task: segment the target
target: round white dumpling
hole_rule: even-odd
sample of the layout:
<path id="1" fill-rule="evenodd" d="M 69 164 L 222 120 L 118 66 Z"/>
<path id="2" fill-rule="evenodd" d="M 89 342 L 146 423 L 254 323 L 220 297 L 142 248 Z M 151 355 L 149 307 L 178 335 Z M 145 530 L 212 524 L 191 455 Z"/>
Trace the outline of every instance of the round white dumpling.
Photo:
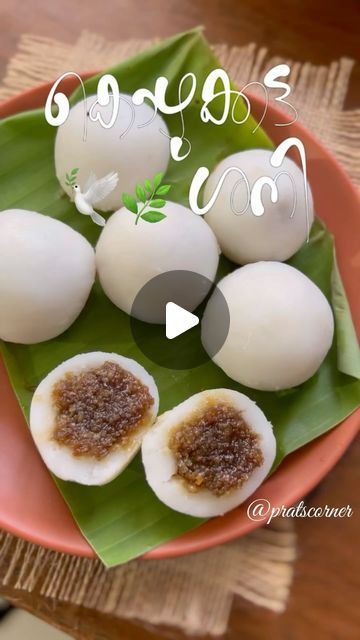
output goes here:
<path id="1" fill-rule="evenodd" d="M 249 203 L 247 207 L 248 195 L 245 182 L 236 170 L 228 173 L 214 203 L 205 218 L 217 237 L 223 254 L 238 265 L 264 260 L 285 261 L 298 250 L 307 238 L 314 218 L 312 191 L 308 183 L 308 213 L 306 208 L 304 179 L 302 171 L 291 159 L 285 157 L 280 168 L 273 168 L 270 161 L 273 151 L 261 149 L 252 149 L 233 154 L 220 162 L 208 178 L 204 193 L 204 203 L 208 203 L 214 192 L 224 171 L 232 167 L 240 168 L 246 176 L 251 190 L 258 178 L 267 176 L 273 179 L 279 174 L 289 174 L 279 176 L 276 182 L 279 196 L 278 201 L 273 203 L 271 199 L 269 186 L 263 186 L 261 198 L 264 209 L 263 215 L 254 215 Z"/>
<path id="2" fill-rule="evenodd" d="M 275 459 L 276 443 L 272 427 L 259 407 L 245 395 L 229 389 L 215 389 L 198 393 L 159 417 L 155 425 L 144 438 L 142 445 L 142 456 L 147 481 L 159 499 L 174 510 L 197 517 L 210 517 L 220 515 L 238 506 L 252 494 L 267 476 Z"/>
<path id="3" fill-rule="evenodd" d="M 275 262 L 260 262 L 242 267 L 225 277 L 218 285 L 228 304 L 230 319 L 229 333 L 222 347 L 212 359 L 231 378 L 244 385 L 261 390 L 271 391 L 289 388 L 303 383 L 315 373 L 322 363 L 332 344 L 334 329 L 334 322 L 331 308 L 326 298 L 318 287 L 300 271 L 286 264 Z M 210 298 L 203 317 L 203 342 L 206 335 L 206 327 L 213 323 L 216 306 Z"/>
<path id="4" fill-rule="evenodd" d="M 114 353 L 91 352 L 77 355 L 61 364 L 48 374 L 35 390 L 30 409 L 30 427 L 33 438 L 41 456 L 51 472 L 61 479 L 87 485 L 102 485 L 111 481 L 127 466 L 139 449 L 144 435 L 156 419 L 159 401 L 158 391 L 154 379 L 140 364 L 133 360 Z"/>
<path id="5" fill-rule="evenodd" d="M 118 174 L 119 180 L 115 189 L 100 202 L 96 204 L 96 209 L 103 211 L 114 211 L 120 207 L 122 192 L 134 194 L 137 183 L 143 183 L 145 179 L 151 179 L 159 172 L 165 172 L 169 161 L 170 151 L 167 126 L 159 114 L 154 115 L 154 110 L 145 103 L 139 106 L 132 105 L 131 95 L 120 94 L 120 106 L 116 120 L 110 128 L 105 128 L 98 120 L 93 122 L 87 114 L 96 100 L 96 95 L 91 96 L 72 107 L 65 123 L 58 127 L 55 143 L 55 158 L 56 176 L 67 195 L 72 196 L 72 189 L 65 182 L 66 174 L 75 168 L 79 168 L 76 181 L 84 192 L 87 179 L 92 172 L 100 179 L 114 170 Z M 97 105 L 94 109 L 106 123 L 110 122 L 112 115 L 112 100 L 108 106 Z M 86 138 L 84 142 L 84 112 L 86 119 Z M 148 122 L 145 126 L 140 126 Z"/>
<path id="6" fill-rule="evenodd" d="M 141 219 L 135 225 L 136 215 L 123 208 L 113 214 L 102 231 L 96 247 L 96 264 L 101 284 L 107 296 L 121 309 L 129 314 L 136 312 L 133 308 L 133 303 L 138 293 L 154 277 L 172 271 L 188 271 L 204 276 L 208 280 L 198 295 L 196 291 L 189 292 L 190 307 L 188 311 L 195 309 L 206 296 L 216 274 L 219 258 L 219 248 L 214 233 L 204 220 L 182 205 L 167 201 L 162 211 L 167 216 L 158 223 L 151 223 Z M 139 313 L 139 319 L 150 322 L 162 322 L 163 309 L 158 310 L 159 319 L 154 318 L 154 310 L 149 303 L 149 308 L 143 308 Z"/>
<path id="7" fill-rule="evenodd" d="M 0 211 L 0 338 L 6 341 L 25 344 L 37 343 L 54 338 L 70 327 L 84 307 L 95 279 L 95 257 L 93 248 L 83 236 L 67 225 L 55 219 L 35 212 L 17 209 Z"/>

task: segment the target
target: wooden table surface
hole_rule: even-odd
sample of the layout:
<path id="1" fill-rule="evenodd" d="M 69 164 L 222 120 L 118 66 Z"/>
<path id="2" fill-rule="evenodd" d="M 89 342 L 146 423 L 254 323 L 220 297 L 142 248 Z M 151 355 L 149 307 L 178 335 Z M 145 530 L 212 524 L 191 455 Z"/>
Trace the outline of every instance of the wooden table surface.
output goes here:
<path id="1" fill-rule="evenodd" d="M 54 37 L 72 43 L 84 28 L 107 36 L 112 40 L 136 37 L 166 36 L 199 24 L 204 24 L 209 41 L 241 45 L 254 41 L 269 48 L 270 53 L 298 60 L 326 64 L 342 56 L 356 58 L 359 52 L 360 4 L 358 0 L 343 0 L 339 3 L 328 0 L 219 0 L 107 0 L 101 3 L 95 1 L 55 0 L 0 0 L 0 79 L 4 72 L 7 61 L 14 54 L 20 35 L 25 32 Z M 283 615 L 274 614 L 238 599 L 232 615 L 227 640 L 264 640 L 273 637 L 279 640 L 304 640 L 312 636 L 319 640 L 358 640 L 360 634 L 359 579 L 360 574 L 359 521 L 360 442 L 356 442 L 334 469 L 307 499 L 307 504 L 338 506 L 350 504 L 355 512 L 351 519 L 298 519 L 296 525 L 299 537 L 299 556 L 295 568 L 295 577 L 288 609 Z M 124 640 L 142 640 L 159 637 L 159 633 L 151 633 L 136 626 L 119 622 L 119 639 Z M 347 108 L 360 107 L 360 72 L 358 63 L 355 68 L 347 101 Z"/>

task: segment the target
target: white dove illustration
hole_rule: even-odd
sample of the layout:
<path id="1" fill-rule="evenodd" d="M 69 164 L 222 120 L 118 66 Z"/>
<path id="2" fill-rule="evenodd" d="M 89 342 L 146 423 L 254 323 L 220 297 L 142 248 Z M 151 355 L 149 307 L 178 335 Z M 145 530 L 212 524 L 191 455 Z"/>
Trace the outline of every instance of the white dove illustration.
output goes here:
<path id="1" fill-rule="evenodd" d="M 84 215 L 90 215 L 94 223 L 100 226 L 104 226 L 106 222 L 104 218 L 93 209 L 93 206 L 102 201 L 110 192 L 114 190 L 118 182 L 118 175 L 116 172 L 112 172 L 99 179 L 97 179 L 96 175 L 92 172 L 87 180 L 84 188 L 84 192 L 82 192 L 80 187 L 77 183 L 72 187 L 75 194 L 74 200 L 77 210 Z"/>

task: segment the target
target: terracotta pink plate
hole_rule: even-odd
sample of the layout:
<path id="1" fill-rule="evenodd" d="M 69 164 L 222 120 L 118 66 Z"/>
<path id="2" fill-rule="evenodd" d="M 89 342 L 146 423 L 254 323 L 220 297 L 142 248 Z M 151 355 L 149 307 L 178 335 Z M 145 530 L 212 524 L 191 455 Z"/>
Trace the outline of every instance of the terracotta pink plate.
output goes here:
<path id="1" fill-rule="evenodd" d="M 0 526 L 20 537 L 60 551 L 85 556 L 94 556 L 93 551 L 78 529 L 69 510 L 37 453 L 3 365 L 0 361 L 0 386 L 1 392 L 0 415 L 1 442 L 0 451 Z M 261 524 L 248 518 L 247 505 L 254 499 L 265 498 L 272 506 L 291 505 L 312 489 L 336 463 L 356 434 L 360 423 L 360 409 L 331 431 L 288 457 L 280 467 L 244 505 L 222 517 L 211 520 L 197 529 L 159 547 L 146 554 L 146 558 L 163 558 L 191 553 L 225 542 L 243 535 Z M 263 125 L 268 134 L 276 144 L 290 136 L 297 136 L 305 143 L 309 177 L 314 195 L 316 211 L 336 237 L 338 260 L 357 329 L 360 333 L 360 297 L 357 290 L 360 280 L 360 221 L 358 193 L 340 165 L 312 134 L 297 123 L 278 128 L 274 123 L 288 121 L 287 116 L 276 108 L 270 106 Z M 51 84 L 45 84 L 18 95 L 0 105 L 0 117 L 44 106 Z M 260 119 L 263 109 L 263 101 L 251 95 L 254 116 Z M 61 84 L 61 90 L 69 95 L 76 85 L 73 78 L 69 78 Z"/>

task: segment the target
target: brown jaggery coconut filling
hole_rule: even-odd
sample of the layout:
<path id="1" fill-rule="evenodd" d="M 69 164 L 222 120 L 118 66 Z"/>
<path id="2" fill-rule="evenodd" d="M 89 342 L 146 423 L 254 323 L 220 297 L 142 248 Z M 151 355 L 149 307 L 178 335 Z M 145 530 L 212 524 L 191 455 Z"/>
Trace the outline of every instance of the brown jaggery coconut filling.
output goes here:
<path id="1" fill-rule="evenodd" d="M 183 423 L 172 433 L 169 444 L 170 448 L 173 452 L 177 463 L 177 475 L 185 481 L 188 489 L 193 492 L 206 488 L 218 497 L 240 487 L 247 480 L 253 471 L 263 463 L 263 456 L 259 443 L 258 435 L 247 425 L 240 411 L 226 404 L 215 404 L 202 410 L 193 418 Z"/>
<path id="2" fill-rule="evenodd" d="M 100 459 L 104 457 L 116 446 L 127 446 L 128 442 L 138 429 L 145 423 L 154 401 L 147 387 L 143 384 L 131 373 L 125 370 L 115 362 L 107 361 L 102 365 L 79 374 L 68 374 L 53 387 L 52 398 L 56 412 L 54 436 L 55 441 L 70 448 L 74 456 L 91 456 Z"/>

